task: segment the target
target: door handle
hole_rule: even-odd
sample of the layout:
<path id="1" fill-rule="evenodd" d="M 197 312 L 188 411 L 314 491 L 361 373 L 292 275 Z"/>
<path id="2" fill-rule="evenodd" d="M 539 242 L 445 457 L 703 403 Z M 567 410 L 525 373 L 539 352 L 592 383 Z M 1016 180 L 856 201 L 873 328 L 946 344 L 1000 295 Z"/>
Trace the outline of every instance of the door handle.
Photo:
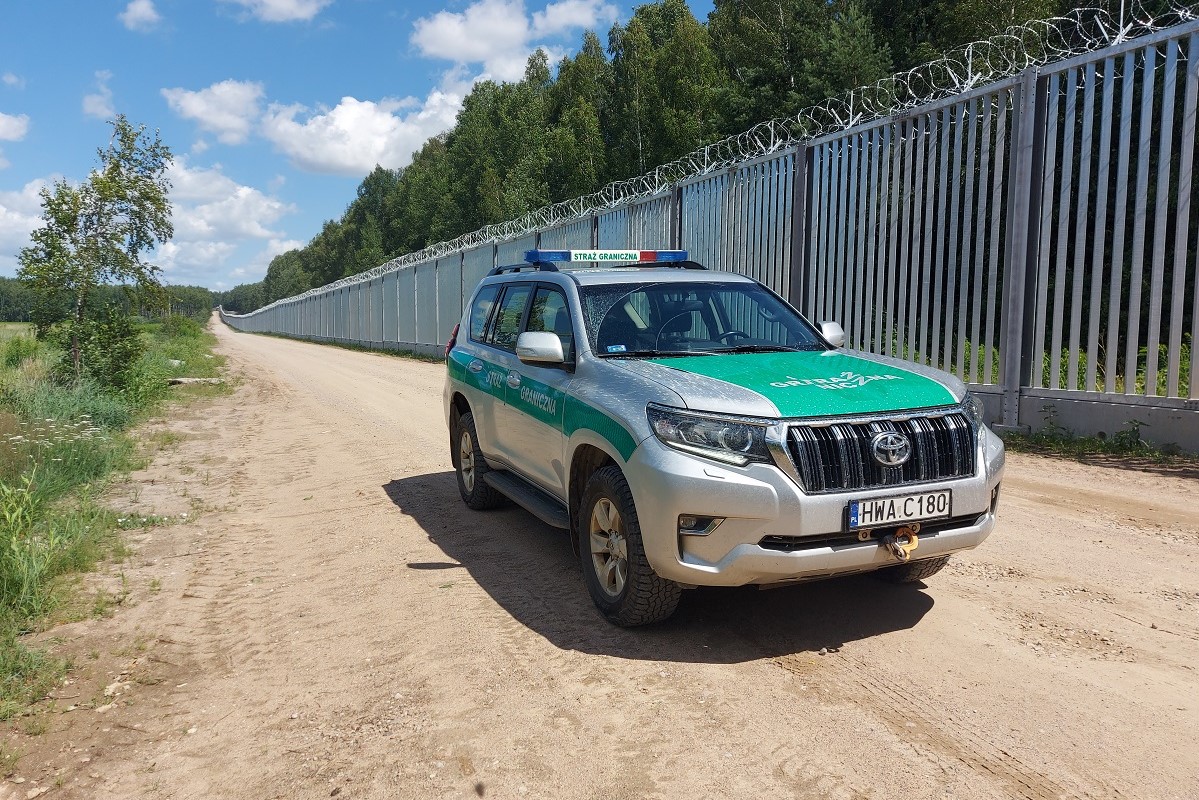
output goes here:
<path id="1" fill-rule="evenodd" d="M 507 384 L 509 388 L 516 389 L 520 387 L 521 383 L 521 375 L 515 371 L 511 371 L 507 377 Z"/>
<path id="2" fill-rule="evenodd" d="M 478 374 L 483 370 L 484 366 L 483 362 L 479 360 L 475 360 L 470 363 L 467 368 L 472 374 Z"/>

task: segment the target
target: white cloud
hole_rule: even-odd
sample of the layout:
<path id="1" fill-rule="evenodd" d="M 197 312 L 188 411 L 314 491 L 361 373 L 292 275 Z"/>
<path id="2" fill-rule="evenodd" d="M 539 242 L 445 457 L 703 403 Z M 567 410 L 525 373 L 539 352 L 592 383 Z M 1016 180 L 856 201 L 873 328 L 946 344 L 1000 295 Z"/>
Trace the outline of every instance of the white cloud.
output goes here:
<path id="1" fill-rule="evenodd" d="M 152 29 L 161 21 L 161 17 L 155 8 L 153 0 L 130 0 L 124 11 L 118 14 L 118 18 L 128 30 L 144 32 Z"/>
<path id="2" fill-rule="evenodd" d="M 560 2 L 548 4 L 544 10 L 533 13 L 532 34 L 537 38 L 568 34 L 578 30 L 596 29 L 605 24 L 610 25 L 617 20 L 617 8 L 600 0 L 560 0 Z"/>
<path id="3" fill-rule="evenodd" d="M 292 243 L 275 226 L 283 216 L 296 210 L 294 206 L 253 187 L 243 185 L 226 175 L 219 165 L 210 168 L 189 166 L 185 157 L 178 156 L 168 169 L 175 233 L 172 240 L 160 246 L 147 260 L 163 268 L 165 280 L 173 284 L 194 284 L 227 289 L 231 265 L 262 261 L 262 274 L 274 253 L 265 257 L 255 252 L 261 247 L 263 254 L 280 242 L 288 242 L 287 249 L 304 243 Z"/>
<path id="4" fill-rule="evenodd" d="M 579 30 L 599 27 L 617 20 L 617 8 L 603 0 L 560 0 L 529 16 L 523 0 L 479 0 L 459 13 L 443 11 L 416 20 L 410 41 L 424 56 L 453 62 L 458 65 L 483 65 L 484 77 L 504 81 L 516 81 L 522 78 L 528 57 L 541 43 L 543 39 L 567 35 Z"/>
<path id="5" fill-rule="evenodd" d="M 0 112 L 0 140 L 5 141 L 19 141 L 23 139 L 28 132 L 30 119 L 27 115 L 23 114 L 17 115 L 10 115 Z"/>
<path id="6" fill-rule="evenodd" d="M 7 87 L 19 89 L 23 89 L 25 85 L 25 79 L 11 72 L 5 72 L 0 77 L 0 81 Z"/>
<path id="7" fill-rule="evenodd" d="M 171 197 L 174 205 L 175 239 L 181 242 L 231 242 L 249 239 L 265 239 L 280 238 L 282 233 L 270 228 L 286 214 L 295 210 L 293 206 L 252 187 L 239 184 L 221 172 L 219 168 L 190 168 L 184 159 L 178 157 L 167 172 L 172 184 Z"/>
<path id="8" fill-rule="evenodd" d="M 112 72 L 105 70 L 95 72 L 98 92 L 86 95 L 83 99 L 82 108 L 84 114 L 101 119 L 109 119 L 115 116 L 115 108 L 112 101 L 113 94 L 107 83 L 112 77 Z"/>
<path id="9" fill-rule="evenodd" d="M 169 282 L 177 284 L 192 282 L 188 277 L 180 278 L 181 273 L 185 276 L 195 275 L 210 272 L 212 268 L 221 266 L 237 250 L 237 245 L 229 242 L 179 242 L 172 240 L 161 245 L 149 260 L 164 271 Z"/>
<path id="10" fill-rule="evenodd" d="M 212 132 L 224 144 L 239 144 L 245 141 L 260 113 L 259 103 L 264 93 L 263 85 L 257 82 L 226 80 L 197 91 L 191 91 L 180 88 L 161 89 L 161 93 L 173 110 L 182 117 L 196 121 L 202 129 Z"/>
<path id="11" fill-rule="evenodd" d="M 0 141 L 21 141 L 27 133 L 29 128 L 29 117 L 23 114 L 17 115 L 10 115 L 0 112 Z M 11 164 L 4 155 L 3 150 L 0 150 L 0 169 L 5 169 Z"/>
<path id="12" fill-rule="evenodd" d="M 411 97 L 403 100 L 385 99 L 376 102 L 345 96 L 335 108 L 312 111 L 304 106 L 273 104 L 264 115 L 261 128 L 262 134 L 299 167 L 316 172 L 357 176 L 365 176 L 376 164 L 389 168 L 398 168 L 408 164 L 412 155 L 428 138 L 452 127 L 462 99 L 459 95 L 435 89 L 419 108 L 402 113 L 415 104 Z"/>
<path id="13" fill-rule="evenodd" d="M 279 22 L 308 21 L 312 19 L 324 8 L 331 4 L 333 0 L 223 0 L 243 7 L 256 18 L 266 22 Z"/>
<path id="14" fill-rule="evenodd" d="M 51 183 L 51 179 L 36 179 L 24 185 L 19 191 L 0 191 L 0 270 L 7 271 L 15 269 L 17 252 L 30 243 L 29 236 L 34 229 L 42 225 L 40 190 Z"/>

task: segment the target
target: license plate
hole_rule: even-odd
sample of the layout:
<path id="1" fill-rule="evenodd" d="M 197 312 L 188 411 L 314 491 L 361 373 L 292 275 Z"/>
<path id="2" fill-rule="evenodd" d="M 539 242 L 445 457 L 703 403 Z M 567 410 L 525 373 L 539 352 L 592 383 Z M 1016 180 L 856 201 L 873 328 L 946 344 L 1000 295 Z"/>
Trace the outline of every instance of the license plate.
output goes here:
<path id="1" fill-rule="evenodd" d="M 910 521 L 946 518 L 951 517 L 951 490 L 940 490 L 915 494 L 864 499 L 850 502 L 848 506 L 848 528 L 853 529 L 879 527 L 898 524 Z"/>

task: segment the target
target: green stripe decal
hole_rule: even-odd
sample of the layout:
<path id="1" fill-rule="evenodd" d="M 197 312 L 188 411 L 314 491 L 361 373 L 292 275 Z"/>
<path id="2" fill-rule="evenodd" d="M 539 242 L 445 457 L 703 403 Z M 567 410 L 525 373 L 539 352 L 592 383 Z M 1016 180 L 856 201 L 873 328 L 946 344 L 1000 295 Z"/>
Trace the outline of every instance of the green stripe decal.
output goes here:
<path id="1" fill-rule="evenodd" d="M 637 443 L 631 434 L 617 421 L 602 411 L 573 397 L 567 396 L 563 431 L 568 438 L 577 431 L 583 429 L 594 431 L 614 446 L 626 462 L 637 447 Z"/>
<path id="2" fill-rule="evenodd" d="M 446 361 L 450 376 L 454 381 L 477 389 L 492 396 L 499 402 L 507 402 L 520 411 L 547 425 L 561 430 L 568 438 L 580 429 L 593 431 L 610 443 L 626 462 L 637 447 L 637 441 L 622 424 L 601 410 L 548 385 L 523 375 L 520 390 L 509 390 L 506 386 L 507 370 L 500 366 L 455 349 Z M 484 364 L 484 369 L 477 373 L 469 372 L 467 365 L 477 360 Z"/>
<path id="3" fill-rule="evenodd" d="M 783 417 L 853 415 L 949 405 L 957 402 L 952 393 L 937 381 L 907 370 L 846 354 L 842 351 L 813 352 L 749 353 L 657 359 L 651 361 L 661 366 L 730 383 L 756 392 L 771 401 Z"/>
<path id="4" fill-rule="evenodd" d="M 507 396 L 508 402 L 518 410 L 553 428 L 562 429 L 563 410 L 565 394 L 560 390 L 523 375 L 519 391 L 509 389 Z"/>

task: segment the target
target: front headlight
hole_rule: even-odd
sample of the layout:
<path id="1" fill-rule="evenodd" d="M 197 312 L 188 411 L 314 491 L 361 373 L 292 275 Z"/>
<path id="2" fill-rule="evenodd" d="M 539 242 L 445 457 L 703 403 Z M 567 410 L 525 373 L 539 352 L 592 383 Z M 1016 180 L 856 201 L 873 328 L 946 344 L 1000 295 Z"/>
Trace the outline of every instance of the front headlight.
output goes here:
<path id="1" fill-rule="evenodd" d="M 703 414 L 651 404 L 647 407 L 647 416 L 652 429 L 659 440 L 673 448 L 726 463 L 741 466 L 754 461 L 767 462 L 771 460 L 765 440 L 767 421 L 760 423 L 743 418 L 712 414 Z"/>
<path id="2" fill-rule="evenodd" d="M 977 429 L 981 429 L 986 423 L 986 416 L 984 404 L 980 398 L 972 392 L 967 391 L 962 403 L 963 412 L 968 416 L 975 425 Z"/>

